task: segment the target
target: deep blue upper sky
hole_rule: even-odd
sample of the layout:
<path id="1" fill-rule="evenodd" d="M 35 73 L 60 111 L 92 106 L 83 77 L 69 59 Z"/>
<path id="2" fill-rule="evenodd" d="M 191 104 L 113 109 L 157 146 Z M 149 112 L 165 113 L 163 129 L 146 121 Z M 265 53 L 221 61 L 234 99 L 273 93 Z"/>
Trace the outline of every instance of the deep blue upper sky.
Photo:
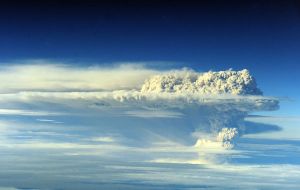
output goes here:
<path id="1" fill-rule="evenodd" d="M 239 69 L 248 68 L 257 79 L 259 84 L 267 95 L 287 96 L 293 99 L 300 99 L 299 91 L 300 51 L 300 1 L 211 1 L 196 3 L 185 1 L 172 1 L 172 2 L 152 0 L 150 1 L 41 1 L 31 1 L 21 2 L 13 1 L 0 3 L 0 62 L 12 62 L 16 60 L 35 59 L 50 59 L 89 64 L 96 63 L 155 61 L 161 61 L 157 63 L 152 63 L 157 67 L 191 67 L 197 70 Z M 165 60 L 169 64 L 162 64 Z"/>

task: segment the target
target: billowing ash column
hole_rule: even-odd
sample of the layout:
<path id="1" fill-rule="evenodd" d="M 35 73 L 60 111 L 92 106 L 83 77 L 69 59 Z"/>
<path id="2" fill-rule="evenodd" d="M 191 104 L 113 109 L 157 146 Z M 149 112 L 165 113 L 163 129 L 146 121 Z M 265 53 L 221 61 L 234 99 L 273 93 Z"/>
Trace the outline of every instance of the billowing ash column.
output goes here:
<path id="1" fill-rule="evenodd" d="M 145 81 L 141 89 L 141 94 L 153 94 L 160 97 L 172 97 L 179 101 L 174 101 L 181 110 L 195 123 L 196 127 L 195 133 L 200 134 L 198 138 L 203 138 L 203 136 L 213 136 L 214 141 L 221 142 L 224 148 L 232 148 L 234 144 L 234 140 L 239 136 L 243 134 L 243 123 L 245 118 L 249 112 L 267 110 L 274 110 L 278 108 L 278 99 L 262 96 L 262 91 L 258 88 L 255 80 L 246 69 L 239 71 L 228 70 L 226 71 L 200 73 L 190 70 L 186 70 L 174 71 L 154 76 Z"/>
<path id="2" fill-rule="evenodd" d="M 235 71 L 229 70 L 225 71 L 213 72 L 211 71 L 203 73 L 198 73 L 190 70 L 176 71 L 171 72 L 161 75 L 156 75 L 145 81 L 144 85 L 142 87 L 141 92 L 159 92 L 182 93 L 192 93 L 204 95 L 228 94 L 239 95 L 262 95 L 261 90 L 257 88 L 256 82 L 254 78 L 250 75 L 248 70 L 245 69 L 240 71 Z"/>

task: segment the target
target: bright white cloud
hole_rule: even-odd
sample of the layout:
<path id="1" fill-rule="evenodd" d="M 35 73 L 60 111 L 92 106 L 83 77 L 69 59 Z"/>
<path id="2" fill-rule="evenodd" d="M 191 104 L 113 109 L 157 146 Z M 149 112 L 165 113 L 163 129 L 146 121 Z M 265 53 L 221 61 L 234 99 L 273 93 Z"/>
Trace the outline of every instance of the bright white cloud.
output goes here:
<path id="1" fill-rule="evenodd" d="M 113 67 L 101 67 L 97 66 L 83 67 L 79 67 L 62 64 L 51 64 L 43 62 L 40 65 L 38 61 L 34 64 L 21 64 L 1 66 L 0 69 L 0 92 L 4 93 L 7 92 L 26 91 L 30 90 L 35 91 L 81 91 L 102 90 L 133 89 L 139 87 L 144 81 L 144 79 L 154 74 L 158 73 L 158 71 L 143 68 L 143 67 L 135 65 L 121 65 Z"/>
<path id="2" fill-rule="evenodd" d="M 1 137 L 0 136 L 1 161 L 0 182 L 4 188 L 9 187 L 38 187 L 45 189 L 44 183 L 54 189 L 63 187 L 84 189 L 88 183 L 94 185 L 97 190 L 101 182 L 108 183 L 122 184 L 126 187 L 132 182 L 140 181 L 138 188 L 147 186 L 164 189 L 172 184 L 178 184 L 185 188 L 197 188 L 230 189 L 234 188 L 253 189 L 260 187 L 268 189 L 276 187 L 280 189 L 298 189 L 300 176 L 298 164 L 299 143 L 295 141 L 280 141 L 281 135 L 276 141 L 236 139 L 246 133 L 244 119 L 251 112 L 265 110 L 275 110 L 279 107 L 277 98 L 263 96 L 257 87 L 254 79 L 247 70 L 199 73 L 188 69 L 163 71 L 149 69 L 132 65 L 128 66 L 102 67 L 73 67 L 60 64 L 50 65 L 29 64 L 25 65 L 2 66 L 0 73 L 0 114 L 2 118 L 0 125 Z M 256 118 L 251 117 L 251 121 L 268 123 L 271 119 L 282 120 L 282 118 Z M 293 126 L 288 133 L 296 133 L 296 117 L 291 120 Z M 244 158 L 240 164 L 236 159 L 231 163 L 229 159 Z M 233 149 L 235 141 L 240 144 Z M 182 141 L 187 137 L 191 142 Z M 58 122 L 62 125 L 53 125 Z M 33 177 L 40 180 L 32 180 Z"/>
<path id="3" fill-rule="evenodd" d="M 29 105 L 38 111 L 50 109 L 52 105 L 66 109 L 65 113 L 69 114 L 75 110 L 79 112 L 84 112 L 88 109 L 94 109 L 125 117 L 156 118 L 186 118 L 195 129 L 195 134 L 201 134 L 197 137 L 221 142 L 227 148 L 233 147 L 231 141 L 235 137 L 230 134 L 243 134 L 243 121 L 249 112 L 267 110 L 274 110 L 278 108 L 278 100 L 275 98 L 262 96 L 262 92 L 257 87 L 255 80 L 250 74 L 248 70 L 234 71 L 205 72 L 201 73 L 188 69 L 164 71 L 155 70 L 135 65 L 125 65 L 110 67 L 75 67 L 59 64 L 28 64 L 2 67 L 0 73 L 1 87 L 0 101 L 3 105 L 16 107 Z M 5 113 L 32 114 L 37 112 L 9 112 L 7 109 Z M 68 112 L 70 108 L 74 110 Z"/>
<path id="4" fill-rule="evenodd" d="M 226 71 L 213 72 L 211 71 L 203 73 L 198 73 L 191 70 L 172 71 L 168 73 L 164 74 L 156 75 L 152 77 L 145 82 L 142 87 L 142 92 L 164 92 L 181 93 L 185 93 L 210 94 L 208 95 L 217 94 L 222 94 L 247 95 L 260 95 L 263 93 L 257 88 L 255 80 L 250 74 L 248 70 L 245 69 L 240 71 L 234 71 L 230 70 Z"/>
<path id="5" fill-rule="evenodd" d="M 16 115 L 33 116 L 40 116 L 57 115 L 62 113 L 57 113 L 45 111 L 32 111 L 28 110 L 12 109 L 0 109 L 0 115 Z"/>
<path id="6" fill-rule="evenodd" d="M 222 145 L 227 148 L 232 148 L 234 145 L 234 141 L 238 136 L 239 132 L 238 134 L 238 129 L 236 128 L 222 128 L 222 130 L 218 133 L 217 140 L 217 141 L 222 142 Z"/>

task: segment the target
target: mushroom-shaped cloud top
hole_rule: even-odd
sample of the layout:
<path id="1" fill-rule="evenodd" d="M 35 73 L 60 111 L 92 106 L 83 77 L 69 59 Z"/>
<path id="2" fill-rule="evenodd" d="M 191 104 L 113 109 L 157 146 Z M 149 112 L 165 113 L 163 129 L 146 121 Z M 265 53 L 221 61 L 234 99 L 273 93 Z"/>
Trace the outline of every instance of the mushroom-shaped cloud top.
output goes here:
<path id="1" fill-rule="evenodd" d="M 199 73 L 189 70 L 174 71 L 164 74 L 156 75 L 145 81 L 144 85 L 142 87 L 141 91 L 146 93 L 147 92 L 165 92 L 184 93 L 209 94 L 217 95 L 218 94 L 248 95 L 262 95 L 262 92 L 257 87 L 255 79 L 250 74 L 248 70 L 245 69 L 240 71 L 235 71 L 229 70 L 225 71 L 213 72 L 211 71 L 203 73 Z"/>

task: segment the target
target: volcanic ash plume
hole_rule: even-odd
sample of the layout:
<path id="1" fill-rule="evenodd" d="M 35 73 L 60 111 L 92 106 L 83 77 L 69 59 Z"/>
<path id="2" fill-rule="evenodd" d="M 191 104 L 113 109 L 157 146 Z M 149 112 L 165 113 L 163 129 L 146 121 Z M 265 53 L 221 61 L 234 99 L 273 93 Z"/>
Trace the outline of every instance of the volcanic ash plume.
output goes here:
<path id="1" fill-rule="evenodd" d="M 0 103 L 6 107 L 20 105 L 20 109 L 30 107 L 36 110 L 47 110 L 59 107 L 59 111 L 74 112 L 82 113 L 87 107 L 93 111 L 102 111 L 107 115 L 111 114 L 126 120 L 130 117 L 157 118 L 170 118 L 179 117 L 185 120 L 187 125 L 195 130 L 193 135 L 200 139 L 212 140 L 220 143 L 227 148 L 233 147 L 233 141 L 244 133 L 244 119 L 250 112 L 261 111 L 266 111 L 278 109 L 278 100 L 275 98 L 263 96 L 254 79 L 246 69 L 239 71 L 230 70 L 215 72 L 210 71 L 201 73 L 188 69 L 164 71 L 152 70 L 146 68 L 133 66 L 124 66 L 109 68 L 75 68 L 63 65 L 16 65 L 12 67 L 2 69 L 0 77 L 2 81 L 1 85 Z M 146 127 L 150 120 L 145 120 Z M 47 70 L 47 75 L 43 74 Z"/>
<path id="2" fill-rule="evenodd" d="M 188 70 L 175 71 L 164 74 L 154 76 L 146 80 L 140 91 L 145 94 L 152 93 L 163 95 L 168 94 L 179 98 L 184 106 L 186 114 L 190 121 L 196 128 L 194 135 L 199 139 L 197 147 L 200 141 L 203 145 L 203 139 L 207 138 L 216 142 L 220 142 L 224 148 L 229 149 L 233 148 L 237 138 L 243 134 L 244 124 L 244 119 L 249 113 L 254 111 L 273 110 L 278 109 L 278 100 L 263 96 L 261 91 L 257 86 L 255 79 L 250 74 L 248 70 L 245 69 L 240 71 L 234 71 L 230 70 L 226 71 L 199 73 Z"/>
<path id="3" fill-rule="evenodd" d="M 257 88 L 256 83 L 254 78 L 250 75 L 248 70 L 245 69 L 240 71 L 234 71 L 230 70 L 226 71 L 214 72 L 199 73 L 187 70 L 178 72 L 175 71 L 167 74 L 154 76 L 145 82 L 142 88 L 141 92 L 160 92 L 183 93 L 210 94 L 222 94 L 245 95 L 262 95 L 262 92 Z"/>

